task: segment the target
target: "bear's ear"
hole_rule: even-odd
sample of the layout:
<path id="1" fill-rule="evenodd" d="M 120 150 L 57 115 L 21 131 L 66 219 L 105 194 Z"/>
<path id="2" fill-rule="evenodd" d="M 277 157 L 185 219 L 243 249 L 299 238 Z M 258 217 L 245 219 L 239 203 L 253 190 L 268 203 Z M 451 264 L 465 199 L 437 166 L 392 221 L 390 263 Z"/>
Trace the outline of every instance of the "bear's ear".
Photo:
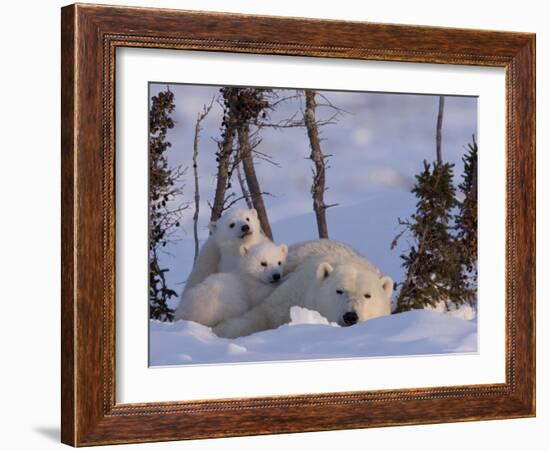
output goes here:
<path id="1" fill-rule="evenodd" d="M 217 225 L 215 221 L 211 221 L 208 226 L 208 228 L 211 234 L 215 232 L 216 228 Z"/>
<path id="2" fill-rule="evenodd" d="M 387 276 L 385 276 L 381 278 L 381 282 L 383 290 L 389 299 L 392 295 L 394 287 L 394 283 L 391 277 Z"/>
<path id="3" fill-rule="evenodd" d="M 241 245 L 239 249 L 240 255 L 243 256 L 247 255 L 248 253 L 248 249 L 245 245 Z"/>
<path id="4" fill-rule="evenodd" d="M 250 210 L 250 214 L 257 218 L 258 215 L 256 210 L 257 209 L 253 208 L 251 209 Z"/>
<path id="5" fill-rule="evenodd" d="M 318 267 L 316 275 L 318 280 L 323 280 L 327 278 L 333 270 L 333 268 L 330 264 L 326 262 L 322 262 Z"/>
<path id="6" fill-rule="evenodd" d="M 281 244 L 283 245 L 280 245 L 281 252 L 282 252 L 285 257 L 288 253 L 288 246 L 285 244 Z"/>

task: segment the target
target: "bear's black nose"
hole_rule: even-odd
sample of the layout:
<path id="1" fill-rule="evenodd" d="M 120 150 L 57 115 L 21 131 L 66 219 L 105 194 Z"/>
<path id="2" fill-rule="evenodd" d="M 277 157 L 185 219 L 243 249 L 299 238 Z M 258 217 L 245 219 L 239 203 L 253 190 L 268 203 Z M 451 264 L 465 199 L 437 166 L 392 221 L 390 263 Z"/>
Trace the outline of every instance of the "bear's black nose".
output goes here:
<path id="1" fill-rule="evenodd" d="M 346 312 L 343 316 L 344 323 L 347 325 L 352 325 L 358 322 L 358 316 L 356 312 L 350 311 L 352 312 Z"/>
<path id="2" fill-rule="evenodd" d="M 249 225 L 246 224 L 241 227 L 241 231 L 246 232 L 248 232 L 250 229 Z"/>
<path id="3" fill-rule="evenodd" d="M 279 273 L 276 273 L 272 275 L 273 280 L 276 281 L 280 280 L 281 276 Z"/>

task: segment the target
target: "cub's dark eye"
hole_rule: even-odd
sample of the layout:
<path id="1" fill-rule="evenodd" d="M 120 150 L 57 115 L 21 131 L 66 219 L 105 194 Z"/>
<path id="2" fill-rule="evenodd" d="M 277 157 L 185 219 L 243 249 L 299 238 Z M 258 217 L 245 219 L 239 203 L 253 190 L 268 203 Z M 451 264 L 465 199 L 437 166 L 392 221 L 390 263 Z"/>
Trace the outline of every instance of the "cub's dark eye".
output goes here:
<path id="1" fill-rule="evenodd" d="M 250 220 L 247 216 L 246 221 L 249 222 L 250 222 Z"/>
<path id="2" fill-rule="evenodd" d="M 279 260 L 278 265 L 281 266 L 282 262 L 280 261 Z"/>
<path id="3" fill-rule="evenodd" d="M 364 293 L 364 297 L 368 299 L 372 298 L 371 297 L 371 294 L 367 294 L 369 293 L 365 294 Z"/>
<path id="4" fill-rule="evenodd" d="M 235 227 L 235 223 L 231 223 L 229 226 L 230 228 L 234 228 Z"/>
<path id="5" fill-rule="evenodd" d="M 266 267 L 267 267 L 267 262 L 261 262 L 261 266 Z"/>
<path id="6" fill-rule="evenodd" d="M 336 293 L 340 295 L 343 294 L 343 290 L 338 289 L 337 291 L 336 289 Z"/>

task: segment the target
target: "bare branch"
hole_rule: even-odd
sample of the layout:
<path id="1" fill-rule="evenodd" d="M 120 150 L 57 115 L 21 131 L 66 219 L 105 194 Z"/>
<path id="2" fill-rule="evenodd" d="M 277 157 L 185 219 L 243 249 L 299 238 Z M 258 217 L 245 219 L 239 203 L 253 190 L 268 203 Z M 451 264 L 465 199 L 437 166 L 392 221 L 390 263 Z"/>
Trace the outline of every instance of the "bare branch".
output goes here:
<path id="1" fill-rule="evenodd" d="M 327 103 L 317 103 L 317 106 L 328 107 L 333 109 L 340 113 L 348 114 L 352 114 L 350 112 L 346 110 L 336 106 L 322 93 L 317 92 L 317 95 L 325 101 Z"/>
<path id="2" fill-rule="evenodd" d="M 194 254 L 194 263 L 197 260 L 199 251 L 198 228 L 198 223 L 200 208 L 200 194 L 199 187 L 198 164 L 198 147 L 201 128 L 201 123 L 211 111 L 215 98 L 213 97 L 209 105 L 204 104 L 202 112 L 198 113 L 196 122 L 193 149 L 193 168 L 195 188 L 194 203 L 195 201 L 195 209 L 193 217 L 194 245 L 195 243 Z"/>
<path id="3" fill-rule="evenodd" d="M 299 93 L 301 92 L 296 91 L 296 93 L 292 95 L 283 97 L 271 103 L 270 107 L 271 109 L 275 109 L 279 104 L 290 101 L 295 99 L 299 99 L 303 98 L 303 94 Z"/>
<path id="4" fill-rule="evenodd" d="M 235 193 L 231 193 L 226 199 L 226 204 L 224 210 L 227 210 L 237 203 L 242 200 L 244 200 L 248 203 L 249 199 L 247 199 L 246 195 L 243 195 L 234 199 L 227 203 L 231 197 L 233 197 L 237 195 Z M 261 192 L 257 194 L 260 195 L 272 195 L 271 193 L 267 192 Z M 247 195 L 250 196 L 250 194 Z"/>
<path id="5" fill-rule="evenodd" d="M 242 196 L 246 203 L 248 208 L 252 210 L 253 206 L 250 196 L 250 194 L 245 184 L 245 182 L 239 164 L 236 165 L 237 177 L 243 195 Z"/>

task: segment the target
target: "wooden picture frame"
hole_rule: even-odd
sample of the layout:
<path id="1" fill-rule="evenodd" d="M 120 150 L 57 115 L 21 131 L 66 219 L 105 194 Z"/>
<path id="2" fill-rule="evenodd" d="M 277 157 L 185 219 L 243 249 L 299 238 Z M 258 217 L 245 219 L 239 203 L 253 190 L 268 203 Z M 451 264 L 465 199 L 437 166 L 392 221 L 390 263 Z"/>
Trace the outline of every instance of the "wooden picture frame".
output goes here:
<path id="1" fill-rule="evenodd" d="M 459 29 L 196 12 L 171 10 L 83 5 L 76 4 L 62 8 L 62 346 L 62 401 L 61 436 L 64 443 L 77 446 L 295 432 L 524 417 L 535 416 L 535 34 Z M 199 401 L 182 401 L 136 404 L 118 404 L 115 398 L 115 182 L 115 50 L 119 47 L 137 47 L 375 60 L 502 67 L 506 69 L 506 383 L 498 384 L 390 390 Z"/>

